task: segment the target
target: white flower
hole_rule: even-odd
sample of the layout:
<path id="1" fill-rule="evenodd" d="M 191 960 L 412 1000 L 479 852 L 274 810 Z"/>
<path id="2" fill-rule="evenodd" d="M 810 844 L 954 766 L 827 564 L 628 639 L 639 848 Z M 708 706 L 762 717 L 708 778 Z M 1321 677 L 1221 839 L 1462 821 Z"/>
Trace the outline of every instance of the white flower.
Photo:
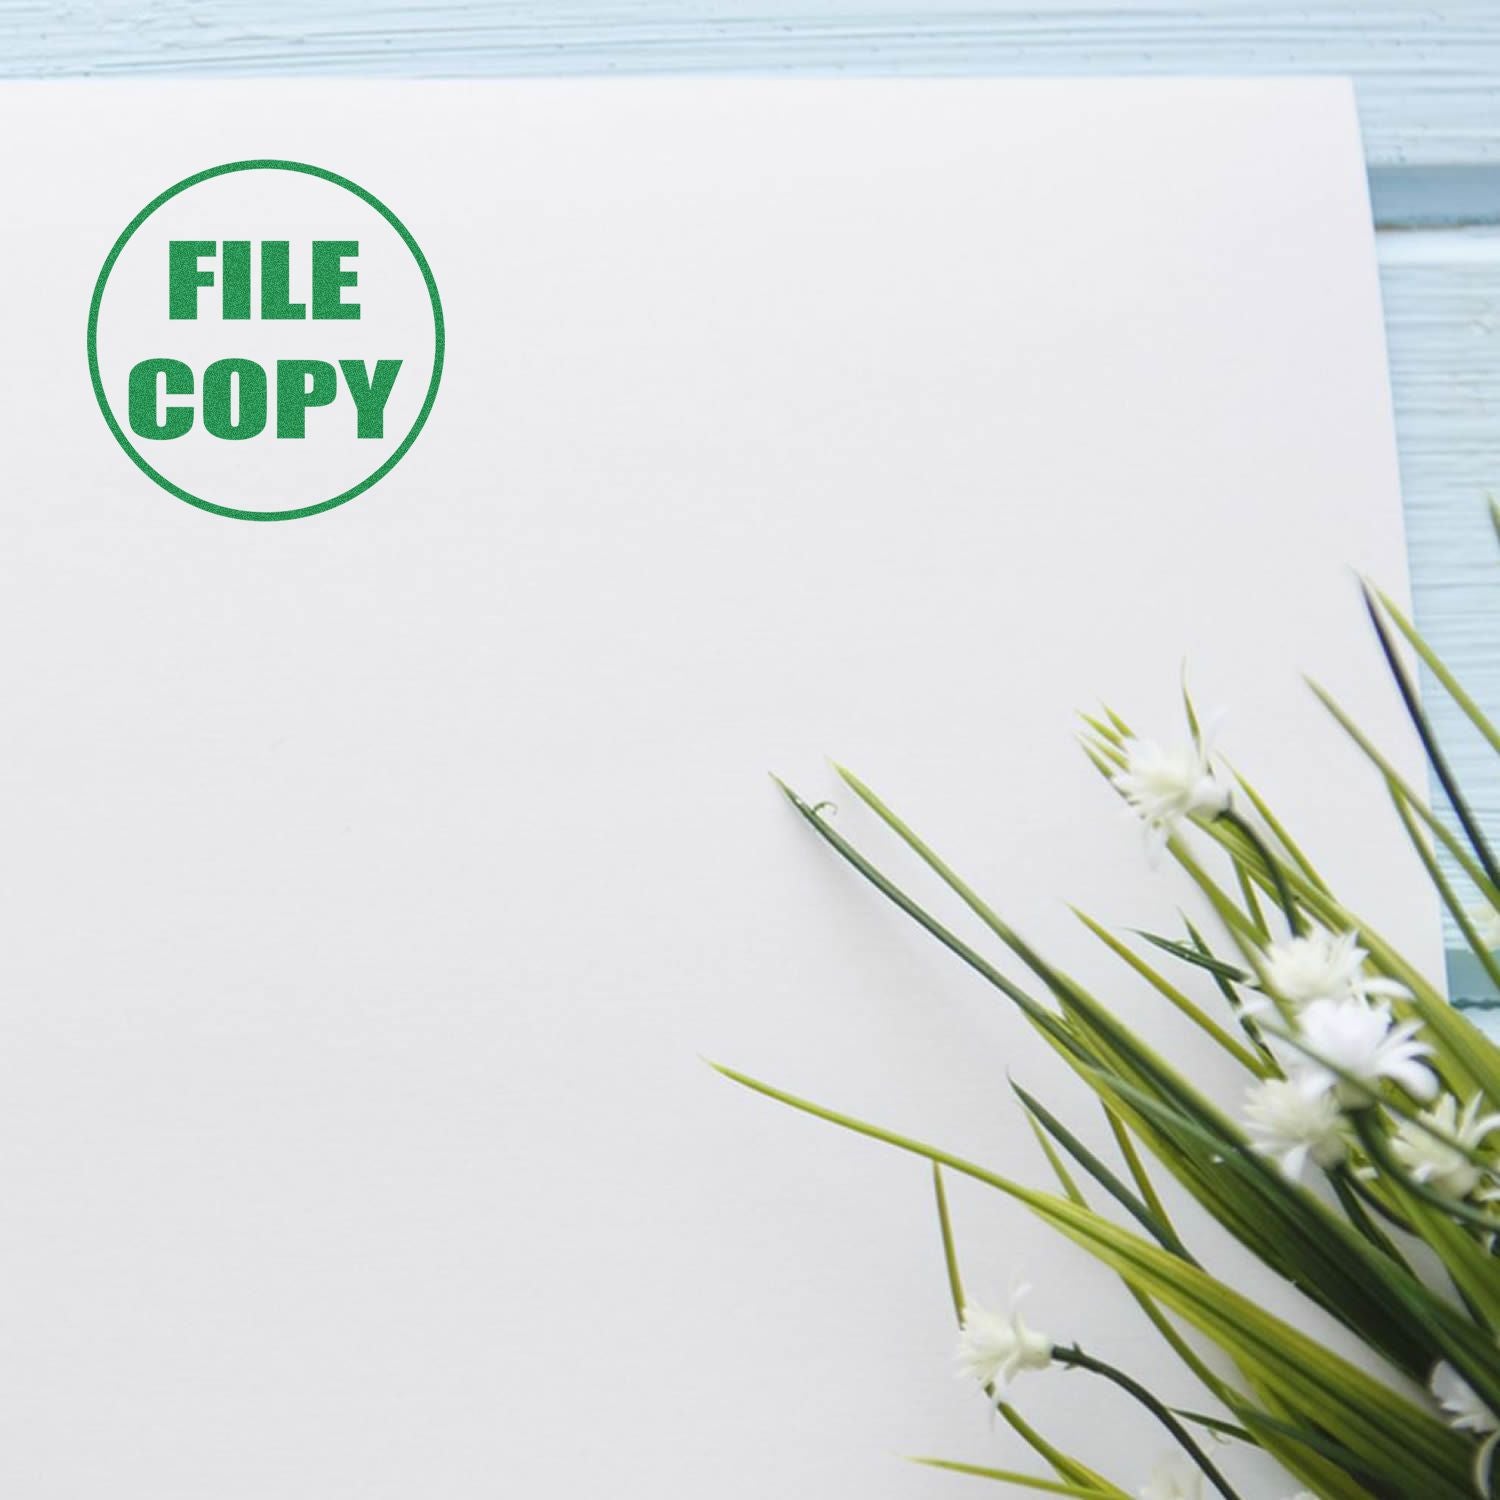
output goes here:
<path id="1" fill-rule="evenodd" d="M 1154 1468 L 1148 1484 L 1139 1491 L 1140 1500 L 1202 1500 L 1203 1477 L 1201 1471 L 1179 1458 L 1174 1457 L 1158 1463 Z"/>
<path id="2" fill-rule="evenodd" d="M 1230 789 L 1216 777 L 1205 742 L 1198 739 L 1170 751 L 1151 741 L 1131 738 L 1124 742 L 1126 765 L 1112 776 L 1112 783 L 1147 826 L 1149 844 L 1156 853 L 1176 831 L 1181 821 L 1199 813 L 1214 815 L 1224 812 L 1230 804 Z"/>
<path id="3" fill-rule="evenodd" d="M 1342 1162 L 1347 1150 L 1344 1118 L 1336 1100 L 1328 1090 L 1307 1087 L 1303 1082 L 1268 1079 L 1252 1087 L 1247 1094 L 1244 1113 L 1252 1147 L 1258 1153 L 1275 1160 L 1289 1180 L 1300 1180 L 1308 1158 L 1325 1170 Z"/>
<path id="4" fill-rule="evenodd" d="M 1405 996 L 1410 992 L 1394 981 L 1367 977 L 1363 968 L 1368 955 L 1358 944 L 1358 933 L 1351 931 L 1336 935 L 1320 929 L 1267 947 L 1262 960 L 1262 980 L 1264 987 L 1294 1009 L 1320 999 L 1341 999 L 1353 996 Z"/>
<path id="5" fill-rule="evenodd" d="M 1490 1494 L 1490 1471 L 1496 1446 L 1500 1441 L 1500 1421 L 1448 1361 L 1441 1361 L 1432 1368 L 1428 1387 L 1441 1408 L 1448 1426 L 1456 1431 L 1469 1433 L 1483 1440 L 1476 1452 L 1474 1462 L 1474 1478 L 1477 1492 L 1482 1495 Z"/>
<path id="6" fill-rule="evenodd" d="M 1297 1030 L 1298 1048 L 1283 1042 L 1275 1050 L 1292 1079 L 1311 1091 L 1329 1091 L 1347 1109 L 1371 1103 L 1369 1089 L 1388 1078 L 1421 1102 L 1435 1097 L 1438 1080 L 1422 1059 L 1433 1051 L 1427 1044 L 1414 1039 L 1421 1023 L 1412 1020 L 1395 1025 L 1389 1007 L 1352 996 L 1341 1000 L 1325 998 L 1313 1001 L 1299 1013 Z"/>
<path id="7" fill-rule="evenodd" d="M 1487 900 L 1469 908 L 1468 914 L 1480 940 L 1489 950 L 1500 949 L 1500 910 Z"/>
<path id="8" fill-rule="evenodd" d="M 1410 1120 L 1402 1120 L 1391 1142 L 1392 1150 L 1414 1179 L 1442 1196 L 1456 1200 L 1466 1199 L 1480 1186 L 1485 1174 L 1461 1151 L 1439 1139 Z M 1446 1093 L 1432 1109 L 1422 1112 L 1418 1119 L 1466 1148 L 1477 1148 L 1500 1124 L 1500 1114 L 1478 1115 L 1482 1097 L 1476 1095 L 1459 1113 L 1457 1098 Z"/>
<path id="9" fill-rule="evenodd" d="M 1017 1307 L 1030 1289 L 1023 1285 L 1013 1290 L 1009 1312 L 1002 1315 L 973 1302 L 965 1302 L 957 1356 L 961 1373 L 970 1376 L 1002 1399 L 1010 1379 L 1023 1370 L 1044 1370 L 1052 1361 L 1053 1344 L 1050 1338 L 1025 1326 Z"/>
<path id="10" fill-rule="evenodd" d="M 1452 1429 L 1484 1436 L 1500 1431 L 1500 1422 L 1451 1364 L 1443 1360 L 1433 1367 L 1429 1381 L 1429 1389 L 1441 1407 L 1446 1421 Z"/>

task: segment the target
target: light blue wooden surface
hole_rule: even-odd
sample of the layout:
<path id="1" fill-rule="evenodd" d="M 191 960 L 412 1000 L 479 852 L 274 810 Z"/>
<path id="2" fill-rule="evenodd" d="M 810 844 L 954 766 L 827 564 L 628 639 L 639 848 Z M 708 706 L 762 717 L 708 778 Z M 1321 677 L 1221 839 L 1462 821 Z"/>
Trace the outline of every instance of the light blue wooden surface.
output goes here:
<path id="1" fill-rule="evenodd" d="M 1500 226 L 1500 147 L 1500 0 L 1427 5 L 1397 0 L 1296 5 L 1248 0 L 1195 4 L 1172 0 L 1099 6 L 993 0 L 837 0 L 770 7 L 733 0 L 339 0 L 320 4 L 260 0 L 0 0 L 0 78 L 246 75 L 486 76 L 601 73 L 1154 74 L 1342 73 L 1356 78 L 1378 221 L 1396 413 L 1418 621 L 1491 711 L 1500 714 L 1500 563 L 1483 505 L 1500 488 Z M 1430 695 L 1488 827 L 1500 829 L 1500 774 L 1472 736 Z"/>
<path id="2" fill-rule="evenodd" d="M 1490 0 L 1424 5 L 1405 0 L 1302 4 L 1247 0 L 1192 4 L 1174 0 L 1098 5 L 994 0 L 783 0 L 777 5 L 734 0 L 335 0 L 309 4 L 268 0 L 5 0 L 0 5 L 0 76 L 276 73 L 442 76 L 620 72 L 1141 73 L 1336 73 L 1357 77 L 1371 160 L 1388 165 L 1500 163 L 1500 103 L 1493 84 L 1500 67 L 1500 9 Z"/>

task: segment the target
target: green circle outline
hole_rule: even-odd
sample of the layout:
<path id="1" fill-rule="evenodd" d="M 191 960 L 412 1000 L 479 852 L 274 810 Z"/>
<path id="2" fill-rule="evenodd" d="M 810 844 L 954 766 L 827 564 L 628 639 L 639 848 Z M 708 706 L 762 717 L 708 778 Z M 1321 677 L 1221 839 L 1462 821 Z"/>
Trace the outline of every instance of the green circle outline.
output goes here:
<path id="1" fill-rule="evenodd" d="M 96 400 L 114 437 L 138 468 L 161 488 L 197 508 L 225 517 L 253 521 L 280 521 L 300 518 L 324 512 L 352 500 L 381 480 L 406 453 L 422 429 L 435 402 L 444 364 L 445 326 L 439 294 L 433 273 L 418 243 L 402 221 L 377 197 L 351 180 L 326 169 L 296 161 L 269 158 L 236 161 L 209 168 L 185 178 L 159 194 L 138 213 L 114 243 L 96 280 L 88 318 L 87 349 L 91 380 Z M 330 499 L 311 505 L 283 511 L 245 511 L 215 504 L 180 487 L 158 472 L 131 443 L 109 406 L 99 367 L 97 341 L 99 314 L 108 277 L 130 238 L 157 209 L 185 190 L 216 177 L 249 170 L 280 170 L 298 172 L 325 180 L 350 192 L 377 211 L 400 236 L 418 265 L 426 285 L 433 314 L 435 342 L 432 374 L 422 408 L 402 442 L 375 471 L 357 484 Z"/>

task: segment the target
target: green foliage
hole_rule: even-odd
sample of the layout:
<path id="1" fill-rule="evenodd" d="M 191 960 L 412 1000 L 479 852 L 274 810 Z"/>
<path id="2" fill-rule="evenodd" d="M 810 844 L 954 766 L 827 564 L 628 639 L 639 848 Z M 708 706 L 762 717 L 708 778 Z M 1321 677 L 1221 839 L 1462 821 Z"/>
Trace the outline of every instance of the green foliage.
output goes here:
<path id="1" fill-rule="evenodd" d="M 1181 938 L 1137 933 L 1143 949 L 1080 912 L 1084 928 L 1270 1100 L 1316 1098 L 1334 1119 L 1309 1157 L 1229 1114 L 1094 994 L 1038 952 L 865 783 L 841 766 L 837 773 L 892 837 L 921 859 L 991 936 L 994 954 L 966 942 L 789 787 L 785 796 L 825 844 L 1013 1006 L 1101 1101 L 1121 1163 L 1110 1164 L 1044 1102 L 1017 1086 L 1020 1117 L 1036 1132 L 1059 1188 L 1042 1192 L 932 1145 L 810 1102 L 726 1068 L 724 1075 L 770 1099 L 931 1162 L 948 1280 L 961 1324 L 967 1309 L 944 1174 L 956 1174 L 1005 1195 L 1112 1270 L 1202 1389 L 1204 1414 L 1169 1413 L 1140 1383 L 1073 1347 L 1052 1355 L 1130 1389 L 1225 1497 L 1235 1494 L 1187 1433 L 1184 1421 L 1270 1452 L 1304 1488 L 1329 1500 L 1459 1500 L 1491 1493 L 1490 1459 L 1500 1412 L 1500 1167 L 1485 1115 L 1500 1104 L 1500 1051 L 1392 946 L 1335 896 L 1258 790 L 1236 771 L 1212 765 L 1198 715 L 1184 691 L 1192 763 L 1180 808 L 1160 816 L 1138 790 L 1139 741 L 1112 710 L 1084 718 L 1083 750 L 1105 778 L 1143 813 L 1218 923 L 1212 943 L 1190 922 Z M 1314 690 L 1381 778 L 1417 856 L 1479 960 L 1500 984 L 1500 969 L 1472 901 L 1500 906 L 1500 869 L 1421 708 L 1403 651 L 1412 650 L 1489 745 L 1500 752 L 1500 734 L 1391 600 L 1365 592 L 1378 643 L 1445 797 L 1436 812 L 1321 687 Z M 1167 1215 L 1151 1172 L 1169 1174 L 1257 1260 L 1358 1338 L 1364 1356 L 1347 1360 L 1202 1265 Z M 1101 1476 L 1027 1426 L 1006 1391 L 988 1388 L 1001 1414 L 1052 1471 L 1042 1477 L 948 1460 L 917 1461 L 974 1477 L 1051 1494 L 1118 1497 L 1134 1491 Z M 1378 1015 L 1393 1049 L 1409 1031 L 1417 1038 L 1416 1074 L 1385 1051 L 1375 1071 L 1318 1048 L 1317 1007 L 1338 1023 Z M 1292 963 L 1300 945 L 1341 941 L 1349 968 L 1339 993 L 1299 994 Z M 1468 1406 L 1443 1405 L 1424 1388 L 1439 1368 L 1463 1390 Z M 1006 954 L 1031 976 L 1023 985 L 999 966 Z M 1440 849 L 1460 874 L 1463 891 L 1438 863 Z M 1453 1102 L 1428 1109 L 1428 1088 Z"/>

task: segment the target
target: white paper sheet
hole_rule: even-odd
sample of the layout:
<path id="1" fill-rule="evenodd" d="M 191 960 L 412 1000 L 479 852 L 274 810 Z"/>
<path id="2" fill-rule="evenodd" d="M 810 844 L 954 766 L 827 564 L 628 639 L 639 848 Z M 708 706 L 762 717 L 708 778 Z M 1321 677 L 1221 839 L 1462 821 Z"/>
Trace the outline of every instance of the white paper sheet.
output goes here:
<path id="1" fill-rule="evenodd" d="M 1173 738 L 1183 657 L 1204 703 L 1233 708 L 1224 739 L 1373 917 L 1437 970 L 1437 927 L 1421 878 L 1365 820 L 1379 795 L 1303 690 L 1301 669 L 1328 679 L 1405 765 L 1414 763 L 1357 608 L 1351 565 L 1402 591 L 1404 566 L 1376 278 L 1354 110 L 1343 83 L 1303 82 L 23 85 L 0 91 L 3 503 L 0 509 L 0 766 L 0 1491 L 29 1500 L 478 1500 L 479 1496 L 941 1496 L 964 1482 L 901 1464 L 911 1452 L 1038 1468 L 951 1375 L 952 1330 L 924 1166 L 780 1111 L 711 1075 L 706 1054 L 1042 1183 L 1047 1173 L 1008 1094 L 1007 1071 L 1078 1119 L 1088 1107 L 1019 1018 L 820 849 L 765 776 L 834 796 L 826 752 L 870 778 L 1025 930 L 1180 1047 L 1159 1006 L 1089 948 L 1064 900 L 1117 924 L 1167 925 L 1183 887 L 1144 868 L 1140 838 L 1072 745 L 1073 713 L 1104 696 L 1143 730 Z M 156 488 L 121 453 L 90 392 L 83 327 L 100 263 L 131 216 L 171 183 L 218 163 L 269 156 L 322 164 L 378 193 L 419 239 L 443 294 L 448 362 L 428 426 L 389 477 L 338 510 L 274 525 L 205 515 Z M 1030 1277 L 1033 1321 L 1177 1390 L 1167 1355 L 1109 1277 L 1012 1208 L 955 1188 L 967 1272 L 981 1290 Z M 1054 1371 L 1017 1390 L 1023 1411 L 1133 1491 L 1160 1442 L 1127 1402 Z M 840 825 L 882 852 L 890 846 L 847 806 Z"/>

